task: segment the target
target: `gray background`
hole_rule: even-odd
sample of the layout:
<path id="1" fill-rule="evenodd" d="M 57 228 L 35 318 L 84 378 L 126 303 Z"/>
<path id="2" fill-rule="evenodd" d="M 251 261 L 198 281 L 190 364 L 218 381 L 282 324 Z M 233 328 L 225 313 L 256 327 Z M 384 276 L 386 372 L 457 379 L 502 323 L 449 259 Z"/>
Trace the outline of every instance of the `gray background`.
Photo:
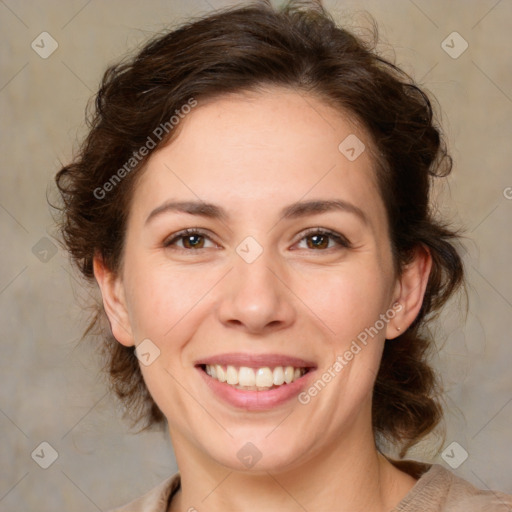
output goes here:
<path id="1" fill-rule="evenodd" d="M 132 435 L 99 377 L 93 339 L 77 344 L 86 321 L 84 306 L 91 298 L 70 270 L 66 255 L 51 242 L 53 224 L 45 193 L 54 198 L 53 176 L 61 164 L 69 161 L 84 131 L 83 114 L 87 100 L 95 91 L 105 66 L 141 43 L 147 36 L 194 15 L 235 3 L 218 0 L 122 2 L 118 1 L 24 1 L 0 0 L 0 77 L 1 141 L 0 223 L 2 232 L 0 276 L 1 346 L 0 431 L 0 511 L 104 510 L 132 499 L 177 470 L 167 434 L 155 432 Z M 455 300 L 434 328 L 441 348 L 434 363 L 443 376 L 449 413 L 446 418 L 447 435 L 440 449 L 459 443 L 451 454 L 452 463 L 466 450 L 469 456 L 454 472 L 481 487 L 512 492 L 511 440 L 512 400 L 511 372 L 512 290 L 509 269 L 511 243 L 510 230 L 512 183 L 510 156 L 512 104 L 510 32 L 512 17 L 512 1 L 377 0 L 324 2 L 336 19 L 357 27 L 364 23 L 364 8 L 377 19 L 387 56 L 395 49 L 396 61 L 438 98 L 455 165 L 448 187 L 440 192 L 439 210 L 464 227 L 471 240 L 465 252 L 470 294 L 469 313 L 466 319 Z M 30 456 L 43 440 L 58 452 L 58 459 L 45 471 Z M 60 46 L 44 60 L 30 46 L 42 31 L 48 31 Z M 455 30 L 470 44 L 467 50 L 455 60 L 440 45 Z M 446 464 L 432 440 L 411 453 L 410 457 Z"/>

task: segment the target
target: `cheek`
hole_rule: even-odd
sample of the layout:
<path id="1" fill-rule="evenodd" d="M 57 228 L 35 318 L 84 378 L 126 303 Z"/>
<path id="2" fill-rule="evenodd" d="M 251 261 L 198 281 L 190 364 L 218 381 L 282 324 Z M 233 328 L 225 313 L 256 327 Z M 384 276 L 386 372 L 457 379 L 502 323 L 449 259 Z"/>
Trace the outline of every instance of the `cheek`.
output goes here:
<path id="1" fill-rule="evenodd" d="M 132 266 L 131 272 L 126 272 L 128 294 L 127 299 L 132 329 L 136 337 L 136 341 L 146 338 L 150 339 L 160 346 L 167 339 L 177 339 L 175 333 L 182 332 L 200 310 L 202 302 L 218 280 L 218 276 L 212 272 L 198 270 L 192 273 L 189 269 L 182 271 L 176 268 L 170 269 L 164 265 L 147 262 Z"/>
<path id="2" fill-rule="evenodd" d="M 389 294 L 389 284 L 382 272 L 373 264 L 352 266 L 348 265 L 344 268 L 333 269 L 327 272 L 317 273 L 309 275 L 303 273 L 303 279 L 297 282 L 297 294 L 312 313 L 327 330 L 328 334 L 340 340 L 349 340 L 354 338 L 364 329 L 374 324 L 386 307 Z"/>
<path id="3" fill-rule="evenodd" d="M 185 366 L 182 362 L 185 348 L 192 337 L 204 313 L 208 290 L 212 288 L 216 280 L 210 278 L 209 274 L 204 272 L 180 272 L 175 269 L 171 271 L 161 265 L 154 265 L 144 264 L 144 272 L 132 267 L 128 299 L 132 329 L 137 343 L 149 338 L 158 348 L 159 352 L 156 361 L 147 366 L 141 364 L 141 370 L 148 389 L 158 405 L 166 411 L 166 402 L 170 402 L 181 411 L 186 405 L 186 399 L 180 392 L 180 387 L 175 385 L 173 377 L 179 378 L 180 372 Z"/>

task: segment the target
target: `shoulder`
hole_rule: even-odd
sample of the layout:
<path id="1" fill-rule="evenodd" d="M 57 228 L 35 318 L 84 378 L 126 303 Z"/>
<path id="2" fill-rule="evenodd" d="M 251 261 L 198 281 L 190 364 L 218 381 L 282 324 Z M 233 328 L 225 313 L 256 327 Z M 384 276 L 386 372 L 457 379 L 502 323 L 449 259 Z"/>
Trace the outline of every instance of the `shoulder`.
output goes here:
<path id="1" fill-rule="evenodd" d="M 416 511 L 429 512 L 441 511 L 452 512 L 512 512 L 512 495 L 497 491 L 480 489 L 438 464 L 432 464 L 428 470 L 424 472 L 414 486 L 394 510 L 394 512 L 412 512 Z"/>
<path id="2" fill-rule="evenodd" d="M 178 472 L 162 482 L 158 485 L 142 496 L 131 502 L 121 507 L 108 511 L 111 512 L 166 512 L 168 508 L 168 504 L 171 497 L 180 488 L 180 473 Z"/>

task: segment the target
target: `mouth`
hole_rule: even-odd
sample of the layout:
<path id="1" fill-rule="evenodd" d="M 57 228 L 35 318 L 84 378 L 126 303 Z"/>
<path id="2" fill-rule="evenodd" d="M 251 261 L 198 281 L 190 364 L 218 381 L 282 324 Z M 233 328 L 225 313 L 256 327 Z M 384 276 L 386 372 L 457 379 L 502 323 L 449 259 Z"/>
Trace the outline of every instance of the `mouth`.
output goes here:
<path id="1" fill-rule="evenodd" d="M 236 389 L 248 391 L 267 391 L 291 384 L 299 379 L 313 369 L 310 367 L 280 366 L 268 367 L 270 366 L 255 367 L 212 364 L 202 364 L 197 366 L 211 378 L 228 385 Z"/>
<path id="2" fill-rule="evenodd" d="M 296 397 L 311 381 L 314 376 L 317 366 L 313 362 L 294 357 L 276 354 L 250 354 L 230 353 L 210 357 L 195 362 L 195 367 L 203 381 L 213 395 L 225 403 L 239 409 L 258 411 L 270 410 L 275 407 L 282 405 Z"/>

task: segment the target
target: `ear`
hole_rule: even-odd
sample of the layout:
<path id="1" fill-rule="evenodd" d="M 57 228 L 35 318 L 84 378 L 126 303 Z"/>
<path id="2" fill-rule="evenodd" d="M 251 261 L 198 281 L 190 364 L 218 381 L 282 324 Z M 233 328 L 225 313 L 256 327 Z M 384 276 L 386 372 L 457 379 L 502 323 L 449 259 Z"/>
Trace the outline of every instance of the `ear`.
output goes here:
<path id="1" fill-rule="evenodd" d="M 93 259 L 93 271 L 101 292 L 103 301 L 103 305 L 109 321 L 113 335 L 120 343 L 126 346 L 130 346 L 134 345 L 134 341 L 125 299 L 124 288 L 122 280 L 106 267 L 101 257 L 95 255 Z"/>
<path id="2" fill-rule="evenodd" d="M 418 245 L 414 251 L 412 259 L 403 269 L 402 273 L 397 279 L 394 296 L 393 307 L 396 313 L 393 321 L 388 323 L 386 329 L 386 339 L 393 339 L 404 333 L 409 326 L 414 322 L 421 308 L 429 277 L 432 265 L 432 259 L 430 251 L 425 245 Z"/>

